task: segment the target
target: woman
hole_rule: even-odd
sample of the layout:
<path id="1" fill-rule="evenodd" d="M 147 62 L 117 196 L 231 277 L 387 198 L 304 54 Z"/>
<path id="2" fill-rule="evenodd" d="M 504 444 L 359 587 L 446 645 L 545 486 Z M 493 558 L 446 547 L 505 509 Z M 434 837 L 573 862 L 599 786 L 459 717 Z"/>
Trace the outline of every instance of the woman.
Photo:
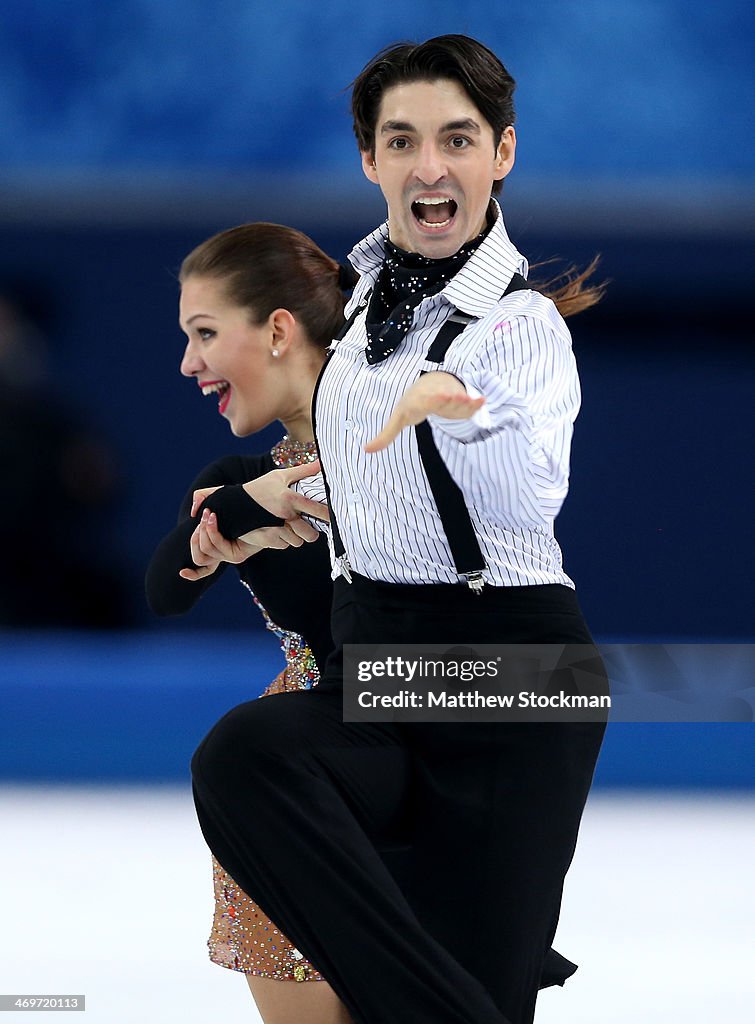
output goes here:
<path id="1" fill-rule="evenodd" d="M 183 501 L 177 527 L 160 543 L 149 566 L 146 583 L 148 603 L 157 615 L 186 613 L 223 571 L 228 561 L 237 562 L 241 582 L 250 590 L 268 625 L 281 640 L 287 666 L 266 690 L 266 694 L 312 686 L 332 644 L 329 622 L 332 588 L 326 539 L 301 519 L 296 526 L 300 533 L 263 514 L 257 529 L 231 544 L 223 540 L 208 509 L 199 520 L 193 516 L 196 490 L 224 489 L 214 497 L 227 516 L 234 503 L 251 504 L 240 486 L 276 468 L 291 470 L 291 480 L 318 470 L 310 414 L 312 391 L 329 343 L 343 322 L 345 271 L 299 231 L 272 224 L 250 224 L 221 233 L 195 249 L 181 265 L 181 324 L 188 337 L 180 372 L 196 380 L 203 394 L 216 396 L 219 411 L 237 436 L 247 436 L 280 419 L 287 434 L 268 454 L 226 456 L 208 466 L 197 477 Z M 211 959 L 219 965 L 245 973 L 255 1001 L 267 1024 L 296 1020 L 327 1024 L 349 1019 L 331 988 L 214 860 L 215 915 L 209 945 Z M 300 508 L 322 516 L 322 507 L 303 498 Z M 200 544 L 218 554 L 213 557 L 200 549 Z"/>

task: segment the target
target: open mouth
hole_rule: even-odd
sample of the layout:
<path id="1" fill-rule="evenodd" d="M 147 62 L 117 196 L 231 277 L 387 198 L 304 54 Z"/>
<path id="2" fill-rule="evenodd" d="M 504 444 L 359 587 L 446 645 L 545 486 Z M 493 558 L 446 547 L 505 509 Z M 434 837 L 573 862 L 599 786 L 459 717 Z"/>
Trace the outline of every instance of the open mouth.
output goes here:
<path id="1" fill-rule="evenodd" d="M 414 201 L 411 205 L 412 213 L 419 225 L 426 229 L 437 230 L 445 228 L 451 224 L 457 211 L 457 203 L 449 197 L 425 197 Z"/>
<path id="2" fill-rule="evenodd" d="M 230 400 L 231 386 L 227 381 L 220 380 L 203 383 L 200 388 L 204 397 L 213 394 L 218 394 L 218 411 L 223 414 Z"/>

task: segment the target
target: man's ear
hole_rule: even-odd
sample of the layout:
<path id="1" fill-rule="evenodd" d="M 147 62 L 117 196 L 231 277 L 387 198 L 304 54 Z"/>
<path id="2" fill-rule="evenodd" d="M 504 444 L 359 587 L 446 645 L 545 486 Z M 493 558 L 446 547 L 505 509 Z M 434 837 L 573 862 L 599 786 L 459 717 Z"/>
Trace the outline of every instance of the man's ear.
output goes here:
<path id="1" fill-rule="evenodd" d="M 362 168 L 365 175 L 372 183 L 379 184 L 379 180 L 376 168 L 374 152 L 361 151 L 362 164 Z"/>
<path id="2" fill-rule="evenodd" d="M 506 177 L 514 165 L 516 146 L 516 136 L 513 126 L 508 126 L 503 131 L 496 152 L 494 174 L 494 180 L 501 180 Z"/>

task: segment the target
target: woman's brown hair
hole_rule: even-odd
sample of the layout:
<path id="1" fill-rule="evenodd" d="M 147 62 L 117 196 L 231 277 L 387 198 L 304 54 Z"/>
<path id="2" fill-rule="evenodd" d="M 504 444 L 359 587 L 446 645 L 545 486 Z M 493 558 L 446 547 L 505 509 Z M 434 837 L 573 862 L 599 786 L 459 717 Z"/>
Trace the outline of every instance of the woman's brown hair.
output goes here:
<path id="1" fill-rule="evenodd" d="M 227 297 L 234 304 L 249 311 L 253 323 L 264 323 L 274 310 L 280 308 L 290 311 L 303 326 L 310 341 L 318 347 L 327 347 L 343 325 L 344 296 L 341 289 L 342 273 L 338 263 L 321 250 L 309 237 L 296 229 L 276 224 L 260 222 L 238 226 L 217 234 L 198 246 L 184 259 L 179 272 L 179 280 L 182 284 L 192 276 L 221 280 Z"/>
<path id="2" fill-rule="evenodd" d="M 528 281 L 530 287 L 553 301 L 562 317 L 566 318 L 594 306 L 602 299 L 609 282 L 605 280 L 598 284 L 586 285 L 587 280 L 593 275 L 600 261 L 600 256 L 596 255 L 587 267 L 581 271 L 573 265 L 555 276 L 544 281 Z M 535 265 L 530 269 L 536 269 L 553 261 L 549 260 Z"/>

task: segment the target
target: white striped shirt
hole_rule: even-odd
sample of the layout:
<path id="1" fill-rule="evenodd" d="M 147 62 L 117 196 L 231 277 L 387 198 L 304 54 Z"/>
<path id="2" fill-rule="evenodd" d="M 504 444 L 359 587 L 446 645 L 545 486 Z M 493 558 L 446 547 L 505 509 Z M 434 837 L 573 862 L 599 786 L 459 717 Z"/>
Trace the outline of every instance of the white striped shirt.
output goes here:
<path id="1" fill-rule="evenodd" d="M 487 565 L 484 580 L 494 586 L 558 583 L 574 586 L 564 571 L 552 524 L 568 490 L 570 441 L 580 402 L 579 384 L 568 328 L 550 300 L 527 288 L 501 298 L 515 270 L 526 276 L 527 264 L 508 238 L 496 203 L 497 220 L 486 238 L 444 290 L 417 305 L 413 324 L 401 345 L 386 359 L 372 366 L 365 359 L 365 314 L 361 312 L 344 338 L 335 343 L 318 391 L 316 414 L 317 438 L 328 481 L 332 505 L 351 568 L 363 576 L 380 581 L 416 584 L 460 581 L 419 456 L 414 429 L 405 429 L 386 450 L 367 455 L 362 446 L 381 430 L 399 399 L 423 371 L 442 369 L 462 380 L 471 395 L 484 395 L 487 403 L 469 421 L 429 417 L 434 439 L 447 468 L 462 491 Z M 383 259 L 387 228 L 385 223 L 353 249 L 350 259 L 361 276 L 346 311 L 348 315 L 374 285 Z M 456 308 L 476 318 L 452 343 L 441 367 L 424 358 L 443 323 Z M 298 489 L 311 498 L 325 500 L 321 476 L 299 482 Z"/>

